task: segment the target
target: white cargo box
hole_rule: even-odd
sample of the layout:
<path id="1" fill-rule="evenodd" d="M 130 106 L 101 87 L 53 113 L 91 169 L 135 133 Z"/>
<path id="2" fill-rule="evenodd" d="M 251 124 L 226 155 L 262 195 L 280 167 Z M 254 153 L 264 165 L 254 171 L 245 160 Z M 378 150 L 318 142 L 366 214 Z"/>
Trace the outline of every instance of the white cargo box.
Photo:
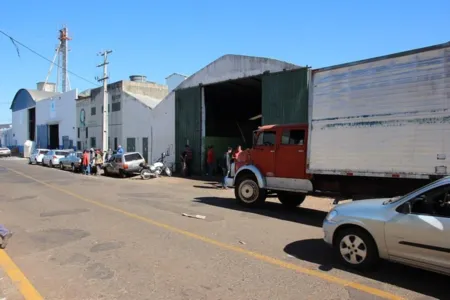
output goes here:
<path id="1" fill-rule="evenodd" d="M 310 135 L 308 154 L 308 172 L 315 174 L 334 174 L 347 175 L 419 178 L 427 178 L 431 175 L 450 173 L 450 43 L 384 57 L 343 65 L 313 71 L 309 104 Z"/>

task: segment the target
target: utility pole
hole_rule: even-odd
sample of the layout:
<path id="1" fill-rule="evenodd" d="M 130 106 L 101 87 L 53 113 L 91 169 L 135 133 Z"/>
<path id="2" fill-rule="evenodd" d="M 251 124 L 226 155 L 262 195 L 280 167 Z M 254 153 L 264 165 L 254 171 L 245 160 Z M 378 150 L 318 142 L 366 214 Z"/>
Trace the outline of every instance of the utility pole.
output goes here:
<path id="1" fill-rule="evenodd" d="M 109 103 L 108 98 L 107 83 L 108 79 L 109 79 L 107 71 L 107 65 L 109 64 L 108 59 L 108 55 L 113 52 L 111 50 L 100 52 L 99 55 L 103 56 L 104 60 L 102 64 L 101 64 L 96 67 L 103 67 L 103 77 L 96 80 L 104 82 L 103 83 L 103 128 L 102 143 L 102 147 L 104 152 L 108 150 L 108 131 L 109 127 L 108 114 L 108 109 Z"/>

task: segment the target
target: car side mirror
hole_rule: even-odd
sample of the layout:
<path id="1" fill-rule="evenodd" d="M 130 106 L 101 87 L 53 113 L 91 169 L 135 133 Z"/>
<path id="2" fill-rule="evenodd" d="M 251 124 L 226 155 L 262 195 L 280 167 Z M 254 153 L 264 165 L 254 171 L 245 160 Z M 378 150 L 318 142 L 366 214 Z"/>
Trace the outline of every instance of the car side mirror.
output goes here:
<path id="1" fill-rule="evenodd" d="M 411 202 L 407 202 L 403 204 L 400 208 L 399 212 L 403 214 L 411 214 L 412 210 L 412 206 Z"/>

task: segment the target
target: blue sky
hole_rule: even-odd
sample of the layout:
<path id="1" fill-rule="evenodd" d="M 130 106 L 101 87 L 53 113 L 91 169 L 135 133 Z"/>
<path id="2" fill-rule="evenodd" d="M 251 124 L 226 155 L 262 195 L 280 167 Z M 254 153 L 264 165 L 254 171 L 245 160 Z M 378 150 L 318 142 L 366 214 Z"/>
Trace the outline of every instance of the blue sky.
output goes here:
<path id="1" fill-rule="evenodd" d="M 95 66 L 101 62 L 97 54 L 100 50 L 111 49 L 115 52 L 110 56 L 110 75 L 112 81 L 128 78 L 130 74 L 145 74 L 149 80 L 164 83 L 164 78 L 174 72 L 192 74 L 210 62 L 225 54 L 239 54 L 269 57 L 316 68 L 417 48 L 450 41 L 450 0 L 408 1 L 352 1 L 311 1 L 289 0 L 267 1 L 241 0 L 217 1 L 197 0 L 147 1 L 143 0 L 125 1 L 45 1 L 24 0 L 20 1 L 4 1 L 0 13 L 0 29 L 50 59 L 53 57 L 59 28 L 65 23 L 73 39 L 70 43 L 69 70 L 93 82 L 95 76 L 101 76 L 101 70 Z M 19 88 L 35 88 L 36 82 L 44 81 L 50 64 L 22 47 L 19 58 L 14 47 L 8 38 L 0 34 L 0 123 L 11 122 L 10 103 Z M 95 86 L 77 78 L 70 76 L 71 87 L 83 90 Z M 54 70 L 51 79 L 55 81 L 56 74 Z"/>

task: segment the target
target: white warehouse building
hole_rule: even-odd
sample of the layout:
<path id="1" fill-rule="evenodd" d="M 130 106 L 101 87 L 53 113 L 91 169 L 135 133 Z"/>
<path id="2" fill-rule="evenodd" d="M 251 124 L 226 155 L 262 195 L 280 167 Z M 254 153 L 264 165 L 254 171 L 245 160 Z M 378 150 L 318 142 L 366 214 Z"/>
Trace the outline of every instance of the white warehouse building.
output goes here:
<path id="1" fill-rule="evenodd" d="M 146 81 L 146 76 L 135 75 L 130 77 L 130 80 L 122 80 L 108 85 L 109 118 L 108 135 L 108 148 L 115 150 L 120 145 L 128 152 L 136 151 L 141 153 L 147 161 L 151 161 L 160 155 L 153 152 L 153 148 L 152 138 L 154 133 L 152 109 L 163 99 L 168 95 L 168 86 Z M 96 148 L 102 148 L 103 106 L 103 95 L 102 88 L 97 88 L 80 94 L 76 103 L 76 116 L 77 148 L 81 149 Z"/>
<path id="2" fill-rule="evenodd" d="M 12 138 L 10 146 L 17 147 L 19 152 L 23 154 L 23 147 L 26 140 L 35 141 L 36 135 L 36 103 L 44 99 L 57 95 L 59 94 L 54 91 L 54 84 L 49 84 L 37 83 L 38 90 L 24 89 L 19 89 L 14 97 L 10 108 L 12 112 L 12 128 L 11 130 Z"/>
<path id="3" fill-rule="evenodd" d="M 36 103 L 36 147 L 40 148 L 57 149 L 70 149 L 74 148 L 76 141 L 76 100 L 78 96 L 78 91 L 75 89 L 64 93 L 58 94 L 51 97 L 41 100 Z"/>

